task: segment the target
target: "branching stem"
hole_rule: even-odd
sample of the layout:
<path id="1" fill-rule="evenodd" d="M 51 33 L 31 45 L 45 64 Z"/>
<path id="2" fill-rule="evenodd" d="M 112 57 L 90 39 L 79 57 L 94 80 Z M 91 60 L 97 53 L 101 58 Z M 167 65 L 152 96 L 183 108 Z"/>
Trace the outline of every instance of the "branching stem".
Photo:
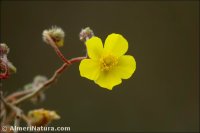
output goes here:
<path id="1" fill-rule="evenodd" d="M 23 114 L 22 110 L 18 107 L 18 105 L 25 101 L 30 99 L 35 96 L 36 96 L 41 92 L 42 92 L 54 83 L 57 79 L 64 71 L 66 69 L 74 63 L 78 62 L 86 58 L 87 58 L 87 53 L 86 56 L 73 58 L 69 60 L 65 58 L 61 51 L 60 50 L 56 45 L 52 38 L 48 35 L 46 35 L 46 40 L 50 46 L 52 46 L 58 56 L 64 62 L 61 67 L 58 68 L 54 73 L 51 78 L 44 83 L 39 86 L 36 87 L 38 88 L 31 88 L 33 89 L 19 91 L 7 96 L 6 98 L 2 98 L 1 96 L 1 101 L 3 101 L 4 105 L 8 107 L 12 110 L 8 116 L 5 121 L 9 123 L 11 119 L 15 116 L 15 120 L 14 122 L 15 126 L 19 126 L 20 119 L 22 119 L 28 124 L 26 125 L 30 125 L 30 123 L 27 117 Z M 1 64 L 1 69 L 2 67 L 4 71 L 6 74 L 8 70 L 7 70 L 5 66 L 5 69 L 2 63 Z M 1 73 L 0 78 L 5 78 L 2 76 L 7 76 L 2 74 Z M 4 111 L 6 111 L 6 109 L 4 106 Z"/>

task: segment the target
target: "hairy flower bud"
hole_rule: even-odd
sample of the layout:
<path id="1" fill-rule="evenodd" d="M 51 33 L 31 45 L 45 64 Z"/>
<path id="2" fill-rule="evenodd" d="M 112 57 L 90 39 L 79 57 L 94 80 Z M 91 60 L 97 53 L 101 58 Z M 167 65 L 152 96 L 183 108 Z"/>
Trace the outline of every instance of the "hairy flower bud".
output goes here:
<path id="1" fill-rule="evenodd" d="M 89 28 L 91 27 L 87 27 L 83 29 L 82 29 L 79 35 L 80 40 L 84 42 L 89 39 L 93 37 L 94 35 L 93 31 Z"/>
<path id="2" fill-rule="evenodd" d="M 64 31 L 59 27 L 55 26 L 52 26 L 52 28 L 47 30 L 44 30 L 43 33 L 42 32 L 44 42 L 46 42 L 48 44 L 52 45 L 54 48 L 55 46 L 53 46 L 55 44 L 57 47 L 62 47 L 64 43 L 64 39 L 65 35 Z M 53 40 L 54 44 L 52 44 L 49 39 L 49 37 Z"/>
<path id="3" fill-rule="evenodd" d="M 9 52 L 9 49 L 7 45 L 4 43 L 0 43 L 0 53 L 1 55 L 6 54 L 10 53 Z"/>

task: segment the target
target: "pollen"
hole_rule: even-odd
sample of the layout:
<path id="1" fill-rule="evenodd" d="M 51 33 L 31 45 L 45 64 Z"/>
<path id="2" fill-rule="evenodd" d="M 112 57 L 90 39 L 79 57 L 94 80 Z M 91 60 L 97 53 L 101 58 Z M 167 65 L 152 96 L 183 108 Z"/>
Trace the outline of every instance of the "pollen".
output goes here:
<path id="1" fill-rule="evenodd" d="M 113 67 L 117 65 L 118 61 L 117 57 L 114 56 L 110 54 L 108 55 L 104 55 L 104 56 L 100 58 L 100 65 L 101 71 L 108 71 L 113 68 Z"/>

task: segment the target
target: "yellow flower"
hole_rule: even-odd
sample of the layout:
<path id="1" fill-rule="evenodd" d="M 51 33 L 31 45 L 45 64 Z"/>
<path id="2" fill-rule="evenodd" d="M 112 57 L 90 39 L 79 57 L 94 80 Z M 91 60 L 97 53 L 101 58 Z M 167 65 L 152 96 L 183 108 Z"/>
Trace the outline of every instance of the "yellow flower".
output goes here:
<path id="1" fill-rule="evenodd" d="M 114 34 L 111 34 L 106 38 L 104 46 L 103 45 L 101 39 L 97 37 L 93 37 L 90 39 L 86 41 L 86 45 L 88 53 L 89 59 L 85 59 L 81 61 L 79 68 L 81 76 L 87 78 L 91 80 L 94 80 L 95 83 L 104 88 L 106 88 L 110 90 L 115 86 L 121 83 L 123 81 L 120 79 L 127 79 L 131 77 L 134 72 L 136 68 L 136 62 L 133 56 L 129 55 L 123 55 L 127 52 L 128 48 L 128 43 L 127 41 L 122 35 L 113 33 Z"/>

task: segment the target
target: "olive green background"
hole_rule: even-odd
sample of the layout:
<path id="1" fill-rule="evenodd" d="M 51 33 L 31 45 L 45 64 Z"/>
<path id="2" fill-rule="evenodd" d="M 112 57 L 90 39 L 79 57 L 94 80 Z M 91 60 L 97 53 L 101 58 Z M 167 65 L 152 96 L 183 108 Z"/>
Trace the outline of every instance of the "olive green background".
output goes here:
<path id="1" fill-rule="evenodd" d="M 26 112 L 29 110 L 42 107 L 48 109 L 57 111 L 61 116 L 61 120 L 52 122 L 52 126 L 71 126 L 71 131 L 94 132 L 101 131 L 105 132 L 112 131 L 134 132 L 141 131 L 146 132 L 151 131 L 166 132 L 177 131 L 185 132 L 199 131 L 199 43 L 199 1 L 193 1 L 101 1 L 73 1 L 20 1 L 16 2 L 12 1 L 1 1 L 1 42 L 7 43 L 10 48 L 9 58 L 14 64 L 18 70 L 17 74 L 12 75 L 8 80 L 2 82 L 5 95 L 20 89 L 27 83 L 31 82 L 34 76 L 40 74 L 50 77 L 54 72 L 62 63 L 51 48 L 42 41 L 41 31 L 54 25 L 62 27 L 66 34 L 65 42 L 65 46 L 61 49 L 67 58 L 80 56 L 85 54 L 84 44 L 79 41 L 79 33 L 82 28 L 89 26 L 93 29 L 96 35 L 104 40 L 111 33 L 118 33 L 123 35 L 129 42 L 129 49 L 127 53 L 135 57 L 137 64 L 137 69 L 133 76 L 128 80 L 124 80 L 122 84 L 116 87 L 111 91 L 101 88 L 93 82 L 81 77 L 78 69 L 79 63 L 75 64 L 63 73 L 58 82 L 46 91 L 46 100 L 38 105 L 27 102 L 22 106 Z"/>

